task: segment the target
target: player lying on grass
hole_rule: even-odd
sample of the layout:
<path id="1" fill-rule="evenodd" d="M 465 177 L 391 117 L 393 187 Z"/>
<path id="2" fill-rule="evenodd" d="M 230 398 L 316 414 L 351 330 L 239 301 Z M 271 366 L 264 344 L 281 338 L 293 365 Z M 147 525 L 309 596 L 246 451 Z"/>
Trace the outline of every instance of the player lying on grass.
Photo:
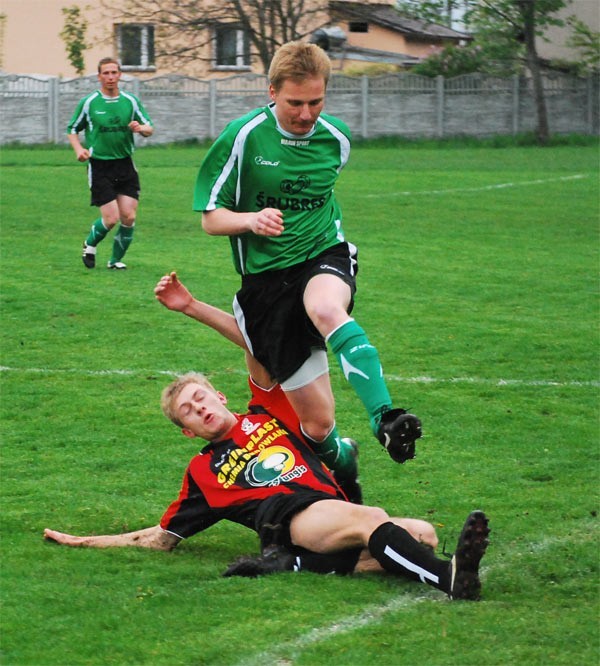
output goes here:
<path id="1" fill-rule="evenodd" d="M 213 329 L 245 351 L 247 367 L 253 382 L 265 389 L 269 389 L 277 383 L 263 366 L 250 353 L 234 316 L 195 298 L 180 280 L 174 271 L 161 277 L 154 290 L 157 300 L 169 310 L 180 312 Z M 348 438 L 338 438 L 336 448 L 324 447 L 313 439 L 309 442 L 313 450 L 332 473 L 350 501 L 362 503 L 362 492 L 358 479 L 358 470 L 357 457 L 358 447 L 355 441 Z M 346 462 L 341 466 L 336 464 L 341 456 Z"/>
<path id="2" fill-rule="evenodd" d="M 228 409 L 225 395 L 213 387 L 203 375 L 188 373 L 172 382 L 162 393 L 162 410 L 181 430 L 185 436 L 202 438 L 209 443 L 189 462 L 178 498 L 168 508 L 157 526 L 118 535 L 74 536 L 46 529 L 43 536 L 63 545 L 93 547 L 138 546 L 170 551 L 183 539 L 205 530 L 221 520 L 229 520 L 254 530 L 261 536 L 263 555 L 235 562 L 224 574 L 253 576 L 276 571 L 307 569 L 319 572 L 381 571 L 428 584 L 446 593 L 452 599 L 478 599 L 480 595 L 479 565 L 488 543 L 488 520 L 482 511 L 471 512 L 464 525 L 451 561 L 436 558 L 433 549 L 439 544 L 434 527 L 426 521 L 412 518 L 392 518 L 381 508 L 350 503 L 332 475 L 306 443 L 301 434 L 298 418 L 279 385 L 265 391 L 250 380 L 252 395 L 247 413 L 237 414 Z"/>

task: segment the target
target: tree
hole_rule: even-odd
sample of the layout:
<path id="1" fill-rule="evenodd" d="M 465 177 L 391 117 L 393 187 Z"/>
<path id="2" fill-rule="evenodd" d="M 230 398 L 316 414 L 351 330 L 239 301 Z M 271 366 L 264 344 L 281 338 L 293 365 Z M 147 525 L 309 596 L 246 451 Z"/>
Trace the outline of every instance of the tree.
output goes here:
<path id="1" fill-rule="evenodd" d="M 478 72 L 490 72 L 491 68 L 486 59 L 486 55 L 481 46 L 470 44 L 463 47 L 454 45 L 447 46 L 440 52 L 427 57 L 424 61 L 411 68 L 411 72 L 415 74 L 432 77 L 439 76 L 451 77 Z"/>
<path id="2" fill-rule="evenodd" d="M 64 7 L 61 11 L 65 18 L 64 26 L 60 36 L 65 43 L 69 62 L 73 67 L 79 76 L 83 75 L 85 68 L 84 54 L 88 46 L 85 40 L 88 24 L 82 15 L 79 6 L 74 5 L 69 7 Z"/>
<path id="3" fill-rule="evenodd" d="M 573 29 L 573 34 L 567 42 L 568 46 L 579 50 L 581 59 L 580 63 L 581 65 L 580 69 L 582 72 L 589 71 L 598 71 L 600 68 L 600 32 L 593 31 L 582 21 L 573 16 L 568 19 L 569 24 Z"/>
<path id="4" fill-rule="evenodd" d="M 472 3 L 471 0 L 397 0 L 397 8 L 403 13 L 409 16 L 426 21 L 452 27 L 456 18 L 469 8 Z"/>
<path id="5" fill-rule="evenodd" d="M 275 50 L 283 43 L 305 37 L 326 22 L 327 1 L 322 0 L 226 0 L 216 3 L 209 0 L 108 0 L 103 0 L 104 7 L 110 8 L 112 15 L 120 16 L 123 22 L 146 23 L 156 25 L 158 37 L 155 41 L 156 57 L 166 66 L 176 68 L 197 60 L 212 61 L 211 46 L 216 28 L 225 26 L 236 27 L 242 31 L 249 41 L 249 55 L 254 62 L 258 61 L 266 73 Z"/>
<path id="6" fill-rule="evenodd" d="M 465 7 L 464 23 L 475 36 L 475 42 L 481 44 L 491 57 L 510 62 L 516 59 L 523 61 L 530 73 L 534 94 L 537 121 L 536 134 L 539 144 L 545 144 L 549 137 L 548 119 L 541 70 L 541 64 L 536 45 L 536 38 L 544 39 L 544 33 L 550 25 L 563 26 L 565 22 L 557 16 L 558 12 L 570 4 L 573 0 L 465 0 L 460 3 Z M 436 10 L 441 17 L 447 10 L 448 0 L 427 0 L 422 3 L 415 3 L 410 0 L 398 3 L 403 9 L 417 15 L 421 10 L 425 11 L 423 17 L 430 21 Z"/>

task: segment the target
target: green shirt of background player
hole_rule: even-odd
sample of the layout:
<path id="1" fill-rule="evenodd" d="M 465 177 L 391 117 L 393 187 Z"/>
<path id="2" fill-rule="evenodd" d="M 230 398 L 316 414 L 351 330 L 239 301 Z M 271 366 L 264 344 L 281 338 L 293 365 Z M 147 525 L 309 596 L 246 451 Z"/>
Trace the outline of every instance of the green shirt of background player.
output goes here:
<path id="1" fill-rule="evenodd" d="M 91 194 L 91 205 L 100 208 L 100 217 L 93 223 L 90 233 L 83 244 L 82 261 L 87 268 L 95 268 L 96 246 L 119 221 L 119 227 L 114 238 L 112 254 L 106 266 L 111 269 L 125 269 L 126 265 L 121 261 L 132 241 L 140 190 L 139 177 L 132 158 L 135 146 L 134 133 L 148 138 L 153 132 L 153 124 L 137 96 L 119 90 L 121 74 L 120 65 L 116 59 L 108 57 L 99 61 L 98 68 L 99 88 L 80 100 L 67 128 L 69 141 L 79 162 L 88 162 L 88 178 Z M 80 131 L 85 131 L 86 147 L 82 146 L 79 137 Z"/>
<path id="2" fill-rule="evenodd" d="M 334 353 L 346 377 L 367 409 L 373 432 L 397 463 L 414 457 L 414 442 L 421 434 L 420 420 L 403 410 L 393 409 L 377 351 L 356 321 L 351 318 L 357 267 L 357 249 L 345 240 L 340 207 L 334 192 L 335 183 L 350 154 L 350 131 L 342 121 L 323 112 L 331 62 L 324 51 L 315 45 L 293 41 L 281 47 L 274 57 L 269 70 L 271 104 L 230 123 L 211 147 L 200 169 L 195 189 L 194 210 L 202 212 L 202 225 L 207 234 L 229 236 L 236 270 L 242 275 L 242 286 L 234 301 L 234 313 L 249 350 L 284 389 L 301 422 L 305 434 L 339 480 L 356 471 L 351 450 L 343 449 L 335 427 L 334 404 L 327 363 L 326 341 Z"/>

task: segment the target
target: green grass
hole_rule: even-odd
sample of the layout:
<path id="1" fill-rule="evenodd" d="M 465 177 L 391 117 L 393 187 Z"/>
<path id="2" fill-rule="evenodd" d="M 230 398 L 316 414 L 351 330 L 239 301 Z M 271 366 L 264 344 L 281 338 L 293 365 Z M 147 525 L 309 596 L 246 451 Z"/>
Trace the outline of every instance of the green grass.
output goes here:
<path id="1" fill-rule="evenodd" d="M 1 661 L 7 665 L 229 665 L 253 664 L 385 666 L 598 664 L 598 272 L 599 170 L 597 141 L 543 147 L 388 142 L 358 144 L 336 190 L 345 211 L 345 233 L 360 249 L 359 290 L 354 314 L 378 347 L 394 401 L 422 417 L 426 436 L 418 443 L 418 458 L 402 466 L 393 464 L 372 437 L 360 404 L 331 361 L 340 430 L 361 440 L 361 471 L 366 503 L 384 506 L 390 513 L 430 519 L 450 551 L 467 512 L 482 507 L 491 519 L 491 544 L 483 564 L 483 602 L 451 604 L 437 591 L 386 576 L 326 577 L 286 574 L 258 580 L 223 579 L 219 575 L 238 554 L 256 551 L 256 536 L 232 524 L 219 524 L 167 554 L 133 549 L 97 550 L 59 548 L 42 540 L 44 526 L 74 533 L 113 533 L 156 524 L 168 503 L 176 497 L 185 465 L 198 447 L 164 419 L 158 407 L 160 391 L 175 372 L 203 370 L 227 393 L 233 408 L 243 410 L 247 396 L 242 354 L 211 331 L 158 305 L 152 291 L 160 275 L 175 269 L 196 295 L 227 310 L 237 286 L 226 240 L 205 236 L 191 207 L 192 185 L 206 145 L 147 148 L 136 153 L 143 189 L 136 235 L 123 273 L 104 270 L 111 241 L 99 246 L 99 269 L 87 272 L 79 258 L 81 242 L 96 212 L 88 206 L 85 173 L 68 149 L 2 149 L 1 309 L 2 469 Z"/>

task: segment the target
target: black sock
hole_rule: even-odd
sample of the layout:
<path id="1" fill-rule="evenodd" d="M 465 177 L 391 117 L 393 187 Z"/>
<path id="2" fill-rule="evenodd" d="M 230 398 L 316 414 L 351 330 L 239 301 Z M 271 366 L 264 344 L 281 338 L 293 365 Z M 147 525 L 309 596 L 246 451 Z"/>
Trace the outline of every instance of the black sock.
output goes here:
<path id="1" fill-rule="evenodd" d="M 449 587 L 449 562 L 436 557 L 431 549 L 415 540 L 406 530 L 390 521 L 379 526 L 371 535 L 368 545 L 369 551 L 385 570 L 396 575 L 401 575 L 412 580 L 423 582 L 447 592 Z"/>

